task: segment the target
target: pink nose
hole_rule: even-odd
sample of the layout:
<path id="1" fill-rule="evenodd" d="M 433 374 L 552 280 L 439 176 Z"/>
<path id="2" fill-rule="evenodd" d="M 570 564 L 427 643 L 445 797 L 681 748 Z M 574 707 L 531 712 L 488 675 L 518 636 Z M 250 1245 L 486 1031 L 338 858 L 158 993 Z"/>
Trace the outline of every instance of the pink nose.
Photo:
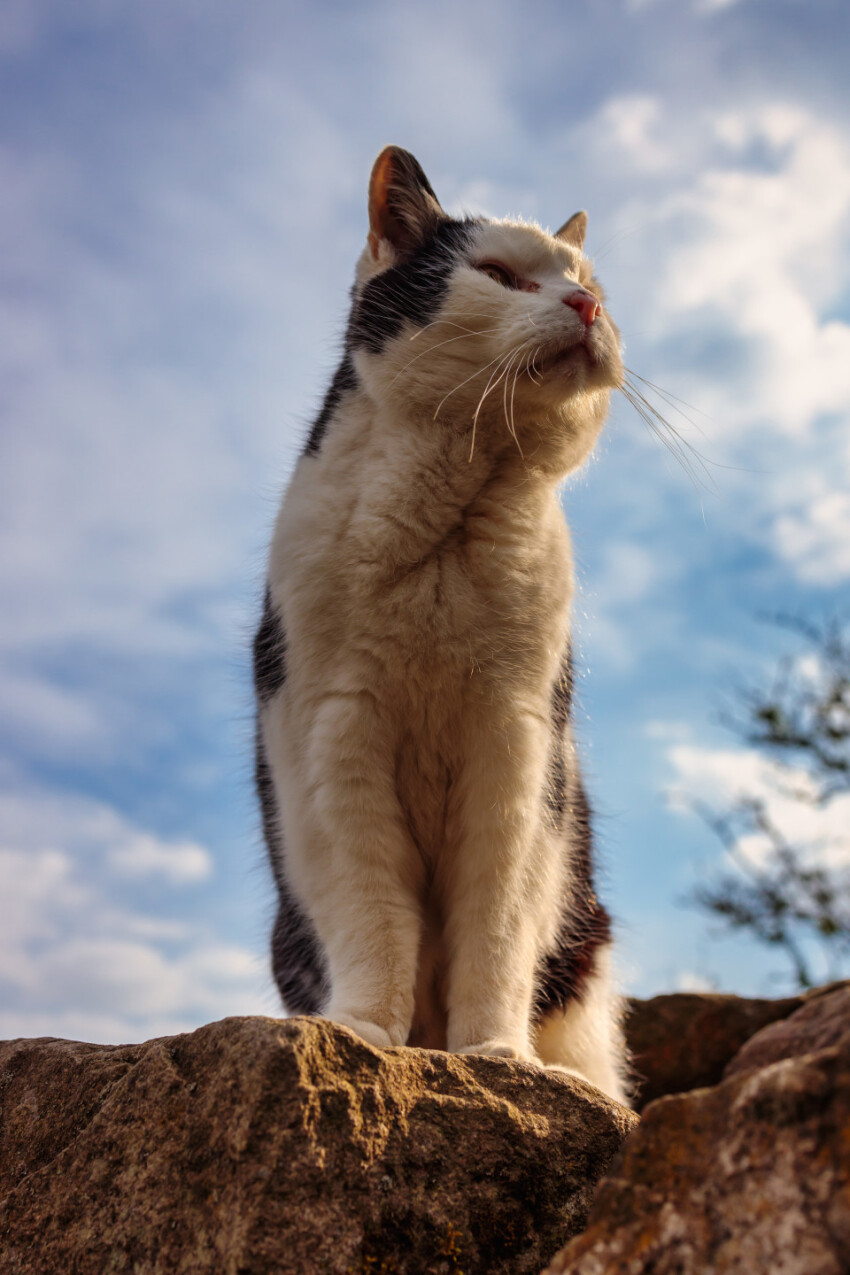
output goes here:
<path id="1" fill-rule="evenodd" d="M 601 310 L 600 304 L 592 294 L 582 289 L 576 289 L 563 298 L 564 304 L 572 308 L 577 312 L 584 323 L 588 326 L 592 325 L 597 315 Z"/>

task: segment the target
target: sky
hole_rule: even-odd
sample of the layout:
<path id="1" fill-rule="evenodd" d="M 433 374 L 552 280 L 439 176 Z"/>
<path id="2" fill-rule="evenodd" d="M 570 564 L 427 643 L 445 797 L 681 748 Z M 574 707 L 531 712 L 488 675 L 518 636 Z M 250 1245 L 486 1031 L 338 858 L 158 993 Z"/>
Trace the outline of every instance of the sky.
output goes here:
<path id="1" fill-rule="evenodd" d="M 578 726 L 604 870 L 601 891 L 618 921 L 620 982 L 631 995 L 713 987 L 755 996 L 784 992 L 783 962 L 684 904 L 688 893 L 722 864 L 721 848 L 684 798 L 722 804 L 771 784 L 763 762 L 720 727 L 717 710 L 736 684 L 763 682 L 794 639 L 759 618 L 767 614 L 847 615 L 850 584 L 850 13 L 844 0 L 513 0 L 356 3 L 204 0 L 3 0 L 0 24 L 0 1037 L 48 1034 L 117 1043 L 184 1030 L 229 1014 L 280 1013 L 265 956 L 274 902 L 252 786 L 251 638 L 261 603 L 266 549 L 278 501 L 338 356 L 354 263 L 365 239 L 367 176 L 376 153 L 390 141 L 414 151 L 448 211 L 525 217 L 555 228 L 580 207 L 590 214 L 588 242 L 633 370 L 686 405 L 664 409 L 692 448 L 683 465 L 620 398 L 593 459 L 563 490 L 577 558 Z M 850 812 L 839 802 L 805 833 L 841 836 Z"/>

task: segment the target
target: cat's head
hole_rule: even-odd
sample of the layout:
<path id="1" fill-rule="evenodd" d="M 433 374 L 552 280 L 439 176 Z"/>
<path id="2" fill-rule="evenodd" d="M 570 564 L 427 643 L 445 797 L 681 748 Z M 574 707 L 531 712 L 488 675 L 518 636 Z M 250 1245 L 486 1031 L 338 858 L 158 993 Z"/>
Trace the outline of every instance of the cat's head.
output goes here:
<path id="1" fill-rule="evenodd" d="M 363 385 L 378 401 L 405 401 L 455 430 L 471 432 L 474 419 L 480 445 L 511 439 L 532 448 L 559 438 L 567 465 L 578 463 L 592 446 L 607 409 L 610 390 L 621 383 L 623 372 L 617 330 L 606 311 L 602 291 L 582 250 L 587 221 L 585 213 L 576 213 L 553 236 L 534 224 L 478 218 L 454 219 L 445 213 L 418 162 L 405 150 L 389 146 L 377 157 L 369 184 L 369 238 L 358 265 L 347 343 Z"/>

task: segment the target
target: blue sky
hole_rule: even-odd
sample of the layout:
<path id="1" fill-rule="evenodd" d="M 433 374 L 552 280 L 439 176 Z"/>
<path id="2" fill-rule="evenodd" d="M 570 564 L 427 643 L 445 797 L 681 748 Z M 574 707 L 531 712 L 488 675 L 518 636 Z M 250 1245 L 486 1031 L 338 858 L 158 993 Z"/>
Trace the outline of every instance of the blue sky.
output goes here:
<path id="1" fill-rule="evenodd" d="M 232 1013 L 277 1012 L 264 954 L 273 905 L 251 785 L 250 645 L 275 504 L 336 359 L 353 266 L 365 233 L 365 190 L 373 155 L 390 140 L 416 153 L 446 207 L 560 223 L 580 206 L 590 211 L 589 245 L 625 339 L 627 365 L 693 406 L 674 422 L 709 462 L 697 486 L 621 400 L 595 458 L 563 495 L 579 563 L 580 727 L 611 907 L 620 921 L 622 982 L 636 994 L 711 984 L 747 993 L 775 992 L 777 962 L 681 906 L 681 898 L 720 858 L 701 823 L 676 809 L 675 790 L 720 801 L 770 782 L 762 764 L 715 725 L 719 700 L 732 681 L 766 676 L 785 641 L 755 618 L 759 612 L 846 613 L 850 580 L 850 12 L 843 0 L 594 0 L 588 3 L 284 3 L 181 0 L 7 0 L 0 11 L 0 806 L 0 1036 L 50 1033 L 102 1040 L 136 1040 Z M 841 833 L 850 811 L 836 802 L 809 833 Z"/>

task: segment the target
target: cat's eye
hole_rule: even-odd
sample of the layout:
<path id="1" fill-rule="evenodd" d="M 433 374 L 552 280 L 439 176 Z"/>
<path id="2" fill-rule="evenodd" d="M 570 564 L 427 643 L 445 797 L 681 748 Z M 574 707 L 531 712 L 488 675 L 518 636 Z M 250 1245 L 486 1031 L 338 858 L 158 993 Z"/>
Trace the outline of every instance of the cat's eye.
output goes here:
<path id="1" fill-rule="evenodd" d="M 499 284 L 505 287 L 514 289 L 518 286 L 515 278 L 508 269 L 499 263 L 486 261 L 478 265 L 477 269 Z"/>

